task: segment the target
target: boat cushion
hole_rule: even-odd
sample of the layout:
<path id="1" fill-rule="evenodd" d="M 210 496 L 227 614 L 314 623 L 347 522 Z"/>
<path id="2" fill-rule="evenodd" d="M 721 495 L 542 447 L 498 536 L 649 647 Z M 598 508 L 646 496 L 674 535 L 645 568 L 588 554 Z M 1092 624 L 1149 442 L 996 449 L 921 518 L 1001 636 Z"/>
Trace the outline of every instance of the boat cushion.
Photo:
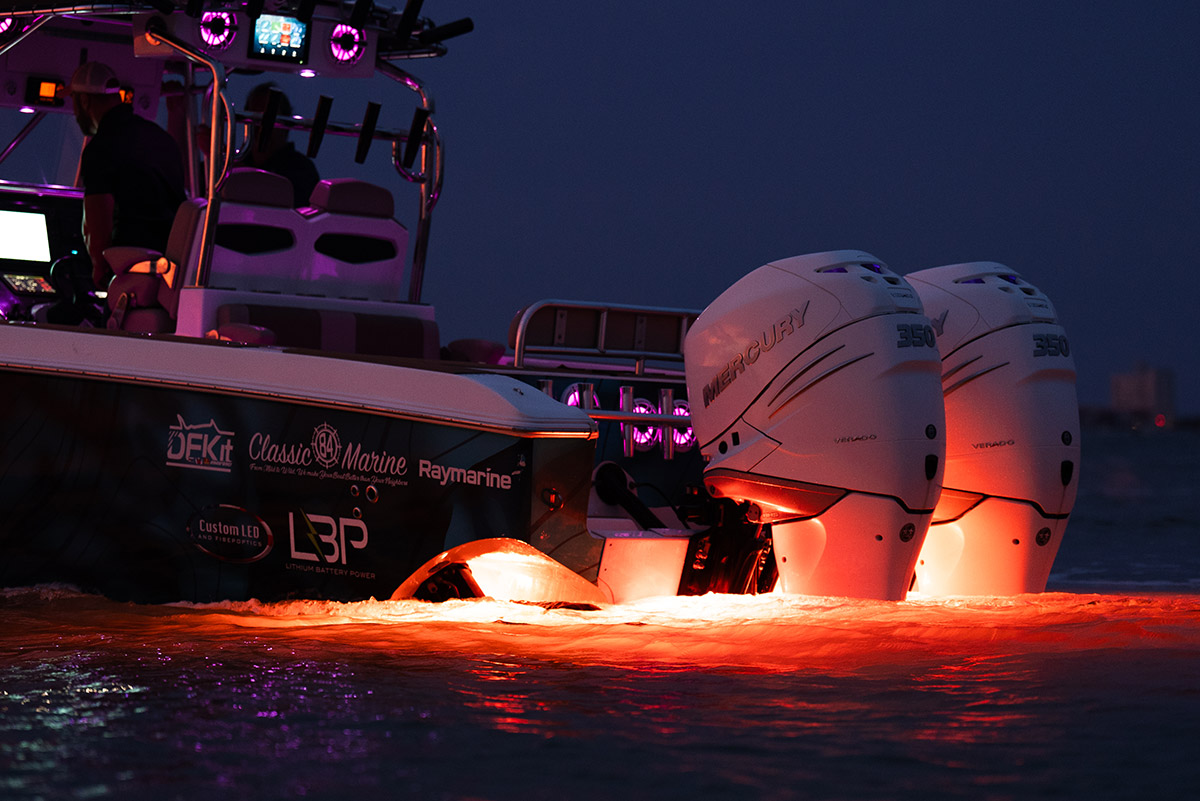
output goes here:
<path id="1" fill-rule="evenodd" d="M 310 200 L 311 206 L 332 213 L 385 218 L 392 218 L 394 211 L 394 203 L 392 195 L 387 189 L 363 181 L 348 179 L 328 179 L 320 181 L 312 193 Z"/>
<path id="2" fill-rule="evenodd" d="M 220 196 L 224 202 L 281 207 L 290 209 L 293 205 L 294 193 L 291 181 L 280 175 L 253 168 L 243 167 L 232 169 L 220 187 Z"/>
<path id="3" fill-rule="evenodd" d="M 108 287 L 107 302 L 110 309 L 115 309 L 121 295 L 128 295 L 128 308 L 138 308 L 155 307 L 160 305 L 158 299 L 161 281 L 158 275 L 137 273 L 125 273 L 116 275 Z"/>
<path id="4" fill-rule="evenodd" d="M 344 310 L 300 308 L 262 304 L 223 304 L 217 310 L 217 331 L 231 324 L 249 325 L 268 329 L 274 336 L 276 345 L 345 353 L 434 359 L 439 355 L 438 330 L 435 322 L 418 318 L 353 312 Z"/>

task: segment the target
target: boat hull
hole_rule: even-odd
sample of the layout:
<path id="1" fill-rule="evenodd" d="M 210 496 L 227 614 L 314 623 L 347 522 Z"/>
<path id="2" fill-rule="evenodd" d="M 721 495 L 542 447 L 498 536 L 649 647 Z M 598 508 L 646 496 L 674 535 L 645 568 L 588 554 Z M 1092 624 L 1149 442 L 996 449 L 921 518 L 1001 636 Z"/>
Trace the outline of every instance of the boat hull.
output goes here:
<path id="1" fill-rule="evenodd" d="M 586 531 L 586 506 L 595 439 L 570 426 L 504 430 L 500 425 L 449 424 L 418 415 L 332 402 L 316 393 L 307 400 L 227 387 L 139 380 L 110 363 L 100 376 L 75 368 L 19 368 L 3 367 L 3 413 L 0 418 L 1 585 L 14 586 L 60 581 L 122 600 L 150 602 L 297 598 L 357 599 L 386 598 L 417 568 L 441 551 L 481 537 L 507 537 L 528 542 L 585 577 L 595 578 L 601 544 Z M 289 356 L 287 367 L 342 372 L 347 380 L 360 376 L 361 364 L 330 359 Z M 476 387 L 467 376 L 432 376 L 430 391 L 444 392 L 447 386 Z M 181 374 L 204 345 L 174 344 Z M 233 377 L 249 349 L 224 349 Z M 521 393 L 489 377 L 492 389 Z M 73 334 L 77 344 L 90 345 L 87 334 Z M 563 407 L 567 424 L 578 413 Z"/>

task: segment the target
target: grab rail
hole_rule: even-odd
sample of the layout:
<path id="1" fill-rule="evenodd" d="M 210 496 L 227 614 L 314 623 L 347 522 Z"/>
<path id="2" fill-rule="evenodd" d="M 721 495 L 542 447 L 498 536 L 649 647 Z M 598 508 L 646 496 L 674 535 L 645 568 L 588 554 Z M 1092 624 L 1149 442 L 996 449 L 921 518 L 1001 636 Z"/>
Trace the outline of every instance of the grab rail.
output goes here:
<path id="1" fill-rule="evenodd" d="M 565 300 L 548 299 L 537 302 L 522 310 L 514 321 L 510 345 L 514 348 L 514 367 L 524 367 L 527 355 L 538 354 L 633 360 L 635 374 L 643 375 L 646 361 L 682 362 L 684 341 L 688 330 L 700 313 L 696 310 L 617 304 L 597 304 Z"/>

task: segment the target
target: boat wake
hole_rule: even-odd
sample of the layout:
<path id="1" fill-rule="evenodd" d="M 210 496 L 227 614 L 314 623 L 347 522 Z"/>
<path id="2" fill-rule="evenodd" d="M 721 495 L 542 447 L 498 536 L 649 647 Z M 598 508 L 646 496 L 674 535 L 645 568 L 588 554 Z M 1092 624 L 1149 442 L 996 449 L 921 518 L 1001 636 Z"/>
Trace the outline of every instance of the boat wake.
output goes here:
<path id="1" fill-rule="evenodd" d="M 8 612 L 18 618 L 22 649 L 36 648 L 61 634 L 67 620 L 73 632 L 99 632 L 109 649 L 127 639 L 131 647 L 144 642 L 209 641 L 214 646 L 252 641 L 326 655 L 379 652 L 396 657 L 435 654 L 485 659 L 500 656 L 641 669 L 721 669 L 849 675 L 956 662 L 1110 650 L 1195 649 L 1200 640 L 1200 594 L 1083 594 L 1056 592 L 1009 597 L 917 598 L 902 602 L 774 594 L 755 596 L 712 594 L 696 597 L 662 597 L 586 610 L 482 599 L 433 603 L 409 600 L 341 603 L 328 601 L 238 602 L 144 606 L 121 604 L 58 587 L 6 591 L 2 597 Z"/>

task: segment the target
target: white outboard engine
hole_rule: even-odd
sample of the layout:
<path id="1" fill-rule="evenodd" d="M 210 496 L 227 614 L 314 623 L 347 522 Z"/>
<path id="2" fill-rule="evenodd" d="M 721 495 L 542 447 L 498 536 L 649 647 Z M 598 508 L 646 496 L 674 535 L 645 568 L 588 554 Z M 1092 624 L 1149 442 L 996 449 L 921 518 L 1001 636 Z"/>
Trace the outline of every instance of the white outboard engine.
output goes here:
<path id="1" fill-rule="evenodd" d="M 947 433 L 947 458 L 942 495 L 916 569 L 918 592 L 935 595 L 1005 595 L 1043 591 L 1076 497 L 1080 447 L 1075 367 L 1066 337 L 1048 298 L 1003 264 L 978 262 L 927 269 L 907 275 L 935 327 L 941 359 Z"/>
<path id="2" fill-rule="evenodd" d="M 782 592 L 903 600 L 941 487 L 945 447 L 940 367 L 933 330 L 912 287 L 872 255 L 859 251 L 839 251 L 795 257 L 767 264 L 742 278 L 712 303 L 690 328 L 684 348 L 693 428 L 707 463 L 703 479 L 710 494 L 750 503 L 749 516 L 770 524 Z"/>

